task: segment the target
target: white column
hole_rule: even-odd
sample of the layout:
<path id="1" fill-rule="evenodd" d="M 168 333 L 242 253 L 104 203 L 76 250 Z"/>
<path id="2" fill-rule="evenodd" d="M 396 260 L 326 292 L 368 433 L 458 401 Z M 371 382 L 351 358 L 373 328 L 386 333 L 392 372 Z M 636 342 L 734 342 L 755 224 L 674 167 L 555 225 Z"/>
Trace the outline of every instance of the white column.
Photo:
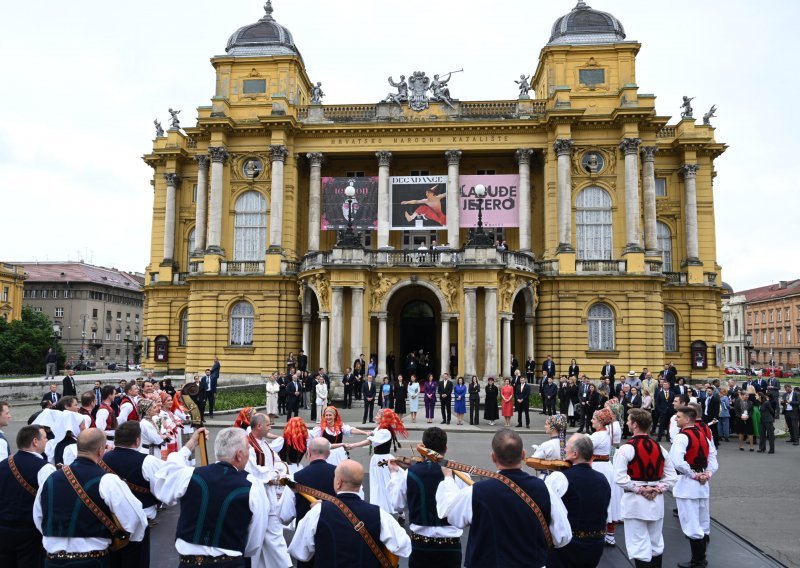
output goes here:
<path id="1" fill-rule="evenodd" d="M 510 315 L 504 315 L 502 318 L 502 332 L 503 354 L 503 361 L 500 376 L 510 376 L 511 363 L 512 357 L 511 334 L 511 324 L 514 317 Z"/>
<path id="2" fill-rule="evenodd" d="M 625 252 L 641 251 L 640 226 L 639 177 L 638 164 L 638 154 L 641 138 L 623 138 L 619 146 L 624 153 L 625 183 L 625 197 L 626 205 L 625 209 L 626 231 L 626 242 Z"/>
<path id="3" fill-rule="evenodd" d="M 176 214 L 176 187 L 180 181 L 179 176 L 175 173 L 165 173 L 164 177 L 167 186 L 166 195 L 165 213 L 163 243 L 163 260 L 162 264 L 168 265 L 173 263 L 175 236 Z"/>
<path id="4" fill-rule="evenodd" d="M 363 340 L 363 311 L 364 287 L 351 287 L 351 339 L 350 343 L 351 347 L 351 355 L 350 360 L 353 361 L 358 358 L 361 353 L 364 353 Z"/>
<path id="5" fill-rule="evenodd" d="M 450 344 L 450 316 L 444 315 L 441 316 L 441 327 L 440 350 L 440 375 L 449 372 Z"/>
<path id="6" fill-rule="evenodd" d="M 390 223 L 389 210 L 390 206 L 389 197 L 389 168 L 391 161 L 392 153 L 387 151 L 380 151 L 375 153 L 378 159 L 379 165 L 378 198 L 378 221 L 377 242 L 378 248 L 385 248 L 389 246 L 389 231 Z"/>
<path id="7" fill-rule="evenodd" d="M 535 358 L 534 328 L 534 316 L 525 316 L 525 336 L 526 352 L 524 355 L 526 361 L 528 356 Z"/>
<path id="8" fill-rule="evenodd" d="M 224 147 L 209 147 L 209 153 L 211 157 L 210 207 L 209 218 L 207 244 L 207 252 L 214 254 L 223 254 L 221 247 L 222 208 L 223 194 L 224 164 L 228 157 L 228 153 Z"/>
<path id="9" fill-rule="evenodd" d="M 447 244 L 452 248 L 459 248 L 460 214 L 460 189 L 459 168 L 460 160 L 462 153 L 460 150 L 447 150 L 445 154 L 448 164 L 448 179 L 446 208 L 447 224 Z"/>
<path id="10" fill-rule="evenodd" d="M 554 143 L 554 149 L 557 155 L 557 199 L 558 221 L 558 235 L 559 239 L 558 252 L 573 252 L 571 224 L 571 166 L 570 162 L 573 145 L 572 139 L 557 139 Z"/>
<path id="11" fill-rule="evenodd" d="M 285 145 L 270 145 L 270 151 L 272 164 L 271 177 L 271 203 L 270 226 L 270 248 L 281 249 L 282 244 L 283 226 L 282 228 L 283 214 L 284 176 L 284 164 L 288 151 Z"/>
<path id="12" fill-rule="evenodd" d="M 694 164 L 686 164 L 680 169 L 684 177 L 685 191 L 685 209 L 684 213 L 686 228 L 686 261 L 690 264 L 695 264 L 699 263 L 698 231 L 697 216 L 696 174 L 700 166 Z"/>
<path id="13" fill-rule="evenodd" d="M 207 226 L 208 186 L 208 155 L 199 155 L 195 158 L 198 164 L 196 207 L 195 224 L 195 250 L 189 252 L 193 256 L 202 256 L 206 246 Z"/>
<path id="14" fill-rule="evenodd" d="M 321 169 L 323 161 L 323 153 L 308 153 L 307 156 L 310 162 L 310 180 L 309 205 L 308 251 L 318 251 L 320 247 L 320 230 L 321 208 Z"/>
<path id="15" fill-rule="evenodd" d="M 341 373 L 343 368 L 342 364 L 343 348 L 342 342 L 343 334 L 343 287 L 339 286 L 332 287 L 331 310 L 330 354 L 329 369 L 331 373 Z"/>
<path id="16" fill-rule="evenodd" d="M 530 160 L 533 150 L 528 148 L 516 150 L 515 155 L 518 162 L 519 172 L 519 186 L 518 190 L 519 200 L 518 208 L 519 214 L 519 250 L 525 252 L 531 252 L 531 197 L 530 174 Z"/>
<path id="17" fill-rule="evenodd" d="M 484 375 L 488 376 L 492 375 L 497 376 L 498 357 L 497 316 L 497 289 L 493 287 L 484 287 L 484 317 L 485 323 L 484 344 L 485 362 Z"/>
<path id="18" fill-rule="evenodd" d="M 319 367 L 323 367 L 329 370 L 328 367 L 328 355 L 329 337 L 328 314 L 321 311 L 319 315 L 320 319 L 320 336 L 319 357 L 319 361 L 318 363 Z"/>
<path id="19" fill-rule="evenodd" d="M 657 150 L 657 146 L 644 146 L 641 148 L 642 158 L 642 167 L 644 214 L 645 242 L 646 256 L 659 256 L 657 237 L 657 219 L 654 156 Z"/>
<path id="20" fill-rule="evenodd" d="M 378 359 L 377 363 L 378 367 L 378 374 L 384 377 L 387 373 L 386 363 L 387 351 L 387 312 L 382 312 L 377 315 L 378 319 Z"/>
<path id="21" fill-rule="evenodd" d="M 302 347 L 305 354 L 311 359 L 310 346 L 311 348 L 311 319 L 312 319 L 310 315 L 303 315 L 302 318 L 303 326 Z"/>
<path id="22" fill-rule="evenodd" d="M 464 318 L 465 323 L 464 352 L 461 356 L 464 362 L 464 375 L 469 376 L 476 375 L 476 349 L 477 341 L 476 296 L 477 288 L 473 287 L 466 287 L 464 290 L 465 297 Z"/>

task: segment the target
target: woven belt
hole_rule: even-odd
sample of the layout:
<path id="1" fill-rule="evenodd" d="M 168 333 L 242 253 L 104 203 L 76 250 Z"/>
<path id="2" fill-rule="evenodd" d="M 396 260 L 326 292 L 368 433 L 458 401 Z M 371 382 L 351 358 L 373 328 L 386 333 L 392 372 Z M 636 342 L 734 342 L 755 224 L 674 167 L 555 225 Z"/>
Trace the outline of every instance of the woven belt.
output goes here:
<path id="1" fill-rule="evenodd" d="M 428 537 L 411 532 L 410 537 L 413 542 L 428 544 L 447 545 L 456 545 L 460 546 L 461 540 L 460 538 L 452 537 Z"/>
<path id="2" fill-rule="evenodd" d="M 108 549 L 100 551 L 78 552 L 73 552 L 59 551 L 55 553 L 47 553 L 47 559 L 57 559 L 61 560 L 65 559 L 69 560 L 78 559 L 87 559 L 102 558 L 109 555 Z"/>
<path id="3" fill-rule="evenodd" d="M 220 564 L 229 562 L 241 559 L 241 557 L 224 555 L 220 556 L 214 556 L 192 555 L 191 556 L 181 555 L 180 558 L 180 564 L 183 565 L 198 566 Z"/>
<path id="4" fill-rule="evenodd" d="M 573 538 L 578 539 L 584 540 L 593 539 L 599 539 L 605 537 L 606 533 L 606 530 L 599 530 L 595 531 L 572 531 Z"/>

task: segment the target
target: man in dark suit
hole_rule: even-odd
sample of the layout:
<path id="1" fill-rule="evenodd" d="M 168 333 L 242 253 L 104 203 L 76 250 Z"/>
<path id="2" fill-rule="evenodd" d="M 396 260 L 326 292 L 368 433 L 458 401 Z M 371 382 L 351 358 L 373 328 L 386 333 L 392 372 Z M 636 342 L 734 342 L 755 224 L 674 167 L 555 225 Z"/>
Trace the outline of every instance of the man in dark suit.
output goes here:
<path id="1" fill-rule="evenodd" d="M 670 386 L 670 388 L 674 388 L 677 378 L 677 372 L 675 368 L 670 363 L 664 364 L 664 368 L 659 374 L 660 378 L 667 380 Z"/>
<path id="2" fill-rule="evenodd" d="M 775 400 L 778 400 L 780 392 L 780 381 L 774 375 L 772 372 L 766 382 L 766 392 L 771 395 L 775 397 Z"/>
<path id="3" fill-rule="evenodd" d="M 602 368 L 600 373 L 602 378 L 609 378 L 609 383 L 612 390 L 614 389 L 615 377 L 616 370 L 614 365 L 610 363 L 610 360 L 606 360 L 605 364 Z"/>
<path id="4" fill-rule="evenodd" d="M 66 374 L 62 380 L 62 392 L 63 396 L 71 395 L 72 397 L 77 395 L 76 385 L 74 377 L 74 371 L 71 369 L 66 371 Z"/>
<path id="5" fill-rule="evenodd" d="M 516 357 L 512 354 L 511 357 L 511 363 L 510 374 L 513 376 L 515 372 L 519 367 L 519 363 Z"/>
<path id="6" fill-rule="evenodd" d="M 374 422 L 373 416 L 375 397 L 376 397 L 377 389 L 372 375 L 368 375 L 366 380 L 361 387 L 364 401 L 364 414 L 362 423 L 365 424 L 368 422 Z"/>
<path id="7" fill-rule="evenodd" d="M 208 402 L 209 416 L 213 419 L 214 415 L 215 399 L 220 371 L 220 363 L 218 358 L 216 355 L 209 374 L 208 389 L 206 393 L 206 398 Z"/>
<path id="8" fill-rule="evenodd" d="M 297 366 L 299 371 L 308 371 L 308 357 L 305 353 L 303 349 L 300 349 L 299 353 Z"/>
<path id="9" fill-rule="evenodd" d="M 353 367 L 355 369 L 357 363 L 363 375 L 366 376 L 368 369 L 363 352 L 358 359 L 354 360 Z"/>
<path id="10" fill-rule="evenodd" d="M 688 394 L 688 389 L 685 384 L 685 379 L 682 377 L 678 379 L 676 384 L 672 388 L 674 394 L 679 395 L 684 395 Z"/>
<path id="11" fill-rule="evenodd" d="M 530 386 L 526 381 L 526 377 L 520 377 L 520 383 L 515 390 L 515 399 L 517 410 L 518 420 L 517 427 L 522 427 L 522 416 L 525 415 L 526 428 L 530 428 L 529 402 L 530 394 Z M 552 379 L 548 378 L 548 382 Z"/>
<path id="12" fill-rule="evenodd" d="M 352 404 L 354 382 L 354 378 L 350 367 L 348 367 L 343 375 L 342 379 L 342 383 L 344 392 L 344 407 L 348 409 L 351 408 Z"/>
<path id="13" fill-rule="evenodd" d="M 660 442 L 667 431 L 668 426 L 673 410 L 673 403 L 675 396 L 674 390 L 670 389 L 668 380 L 662 379 L 660 387 L 656 391 L 654 395 L 654 406 L 658 421 L 657 425 L 657 441 Z M 654 423 L 652 432 L 656 432 L 656 426 Z"/>
<path id="14" fill-rule="evenodd" d="M 547 415 L 554 415 L 556 412 L 556 397 L 558 393 L 559 387 L 552 378 L 548 378 L 546 383 L 543 388 L 542 399 L 543 400 L 544 412 Z M 528 385 L 529 389 L 530 385 Z"/>
<path id="15" fill-rule="evenodd" d="M 198 388 L 197 403 L 200 409 L 203 420 L 205 419 L 205 414 L 207 399 L 207 394 L 210 382 L 210 375 L 211 369 L 207 368 L 204 375 L 201 377 Z"/>
<path id="16" fill-rule="evenodd" d="M 548 377 L 555 377 L 556 373 L 556 368 L 555 364 L 552 359 L 552 355 L 548 354 L 546 359 L 542 366 L 542 371 L 546 372 Z"/>
<path id="17" fill-rule="evenodd" d="M 298 416 L 303 389 L 303 386 L 300 381 L 300 373 L 298 372 L 292 376 L 291 381 L 287 383 L 286 390 L 287 399 L 286 403 L 287 421 L 294 416 Z"/>
<path id="18" fill-rule="evenodd" d="M 441 407 L 442 419 L 442 424 L 450 424 L 451 418 L 451 411 L 453 384 L 448 373 L 444 373 L 437 386 L 437 394 L 438 392 Z"/>
<path id="19" fill-rule="evenodd" d="M 719 396 L 715 394 L 713 386 L 708 385 L 705 390 L 706 396 L 704 400 L 701 404 L 703 410 L 702 415 L 702 420 L 707 424 L 711 431 L 714 443 L 717 448 L 719 447 L 718 426 L 718 422 L 721 404 Z"/>
<path id="20" fill-rule="evenodd" d="M 787 441 L 796 445 L 800 444 L 800 440 L 798 436 L 798 432 L 800 428 L 800 392 L 788 384 L 784 384 L 784 392 L 781 399 L 781 403 L 783 406 L 787 432 L 790 436 Z"/>
<path id="21" fill-rule="evenodd" d="M 58 385 L 55 383 L 50 384 L 50 390 L 42 396 L 42 402 L 48 402 L 53 407 L 54 407 L 62 395 L 57 392 Z"/>
<path id="22" fill-rule="evenodd" d="M 531 356 L 528 356 L 525 364 L 525 368 L 526 378 L 529 383 L 533 384 L 536 378 L 536 364 L 534 360 Z"/>

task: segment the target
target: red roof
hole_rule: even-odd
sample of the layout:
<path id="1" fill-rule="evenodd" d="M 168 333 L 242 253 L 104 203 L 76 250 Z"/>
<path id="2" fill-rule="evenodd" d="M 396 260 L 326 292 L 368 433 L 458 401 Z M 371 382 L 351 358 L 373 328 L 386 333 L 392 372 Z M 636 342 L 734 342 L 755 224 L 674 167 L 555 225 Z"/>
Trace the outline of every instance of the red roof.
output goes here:
<path id="1" fill-rule="evenodd" d="M 27 275 L 27 283 L 79 282 L 92 283 L 140 292 L 143 282 L 135 275 L 115 269 L 95 266 L 79 262 L 53 262 L 31 263 L 21 262 L 16 264 L 23 267 Z"/>
<path id="2" fill-rule="evenodd" d="M 789 281 L 783 281 L 779 283 L 743 291 L 735 293 L 737 295 L 745 295 L 747 303 L 759 302 L 800 295 L 800 279 Z"/>

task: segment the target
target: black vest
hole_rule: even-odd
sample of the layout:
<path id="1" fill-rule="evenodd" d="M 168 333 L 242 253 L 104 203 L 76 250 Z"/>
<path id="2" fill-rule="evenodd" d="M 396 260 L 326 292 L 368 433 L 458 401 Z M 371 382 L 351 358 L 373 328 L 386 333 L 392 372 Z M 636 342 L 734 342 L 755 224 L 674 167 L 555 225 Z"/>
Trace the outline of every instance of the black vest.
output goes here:
<path id="1" fill-rule="evenodd" d="M 611 488 L 605 476 L 601 473 L 592 469 L 589 464 L 578 464 L 562 472 L 569 482 L 569 488 L 563 496 L 562 500 L 567 510 L 569 522 L 573 532 L 594 532 L 601 531 L 605 533 L 608 507 L 611 496 Z"/>
<path id="2" fill-rule="evenodd" d="M 176 532 L 176 537 L 193 544 L 238 551 L 243 554 L 246 545 L 252 513 L 249 507 L 249 495 L 252 485 L 247 479 L 247 473 L 237 469 L 224 461 L 195 469 L 184 496 L 180 500 L 181 509 Z"/>
<path id="3" fill-rule="evenodd" d="M 371 568 L 380 566 L 374 555 L 362 537 L 354 530 L 353 526 L 336 505 L 323 501 L 315 537 L 315 547 L 314 566 L 319 568 L 324 567 L 348 567 Z M 380 508 L 364 501 L 356 494 L 346 493 L 338 496 L 365 525 L 367 530 L 376 543 L 380 544 Z"/>
<path id="4" fill-rule="evenodd" d="M 43 516 L 42 525 L 43 536 L 71 538 L 100 538 L 111 539 L 111 533 L 83 503 L 67 480 L 63 471 L 56 471 L 47 480 L 41 491 L 41 500 Z M 100 480 L 107 473 L 90 459 L 79 457 L 69 466 L 75 477 L 89 497 L 107 516 L 111 517 L 111 511 L 100 496 L 99 489 Z"/>
<path id="5" fill-rule="evenodd" d="M 75 438 L 71 436 L 67 435 L 56 445 L 54 452 L 54 460 L 55 464 L 63 464 L 63 455 L 65 450 L 67 446 L 72 445 L 77 443 Z"/>
<path id="6" fill-rule="evenodd" d="M 441 468 L 438 464 L 429 461 L 425 461 L 413 465 L 408 469 L 406 482 L 407 486 L 407 498 L 410 516 L 410 523 L 422 526 L 448 526 L 449 524 L 446 519 L 439 518 L 437 514 L 436 493 L 439 484 L 444 478 Z"/>
<path id="7" fill-rule="evenodd" d="M 278 454 L 282 461 L 291 464 L 299 464 L 302 460 L 306 452 L 302 452 L 292 447 L 284 440 L 283 446 Z"/>
<path id="8" fill-rule="evenodd" d="M 465 558 L 465 566 L 471 568 L 528 568 L 532 566 L 543 566 L 547 563 L 548 553 L 543 530 L 535 514 L 522 499 L 500 481 L 488 479 L 473 485 L 472 498 L 473 518 Z M 521 487 L 539 506 L 548 525 L 551 519 L 549 493 L 543 481 L 518 469 L 513 469 L 500 472 Z M 519 538 L 520 527 L 526 527 L 524 538 Z"/>
<path id="9" fill-rule="evenodd" d="M 134 449 L 118 447 L 114 450 L 105 454 L 103 460 L 121 479 L 129 485 L 134 485 L 136 488 L 131 488 L 133 494 L 141 503 L 143 508 L 151 507 L 159 504 L 159 502 L 150 492 L 150 484 L 144 477 L 142 471 L 143 462 L 149 456 Z M 146 493 L 142 492 L 141 489 L 147 489 Z"/>
<path id="10" fill-rule="evenodd" d="M 16 479 L 11 471 L 8 460 L 3 460 L 0 464 L 0 518 L 0 524 L 9 526 L 22 525 L 30 528 L 34 527 L 32 513 L 35 497 L 28 492 Z M 38 456 L 25 451 L 18 451 L 13 457 L 17 469 L 25 481 L 35 489 L 38 489 L 38 471 L 48 463 L 43 459 Z"/>
<path id="11" fill-rule="evenodd" d="M 297 483 L 308 486 L 333 496 L 336 495 L 333 484 L 334 474 L 336 467 L 324 460 L 319 459 L 310 463 L 304 468 L 298 471 L 294 474 L 294 478 Z M 310 505 L 306 499 L 298 496 L 295 501 L 296 517 L 298 523 L 309 510 Z"/>

